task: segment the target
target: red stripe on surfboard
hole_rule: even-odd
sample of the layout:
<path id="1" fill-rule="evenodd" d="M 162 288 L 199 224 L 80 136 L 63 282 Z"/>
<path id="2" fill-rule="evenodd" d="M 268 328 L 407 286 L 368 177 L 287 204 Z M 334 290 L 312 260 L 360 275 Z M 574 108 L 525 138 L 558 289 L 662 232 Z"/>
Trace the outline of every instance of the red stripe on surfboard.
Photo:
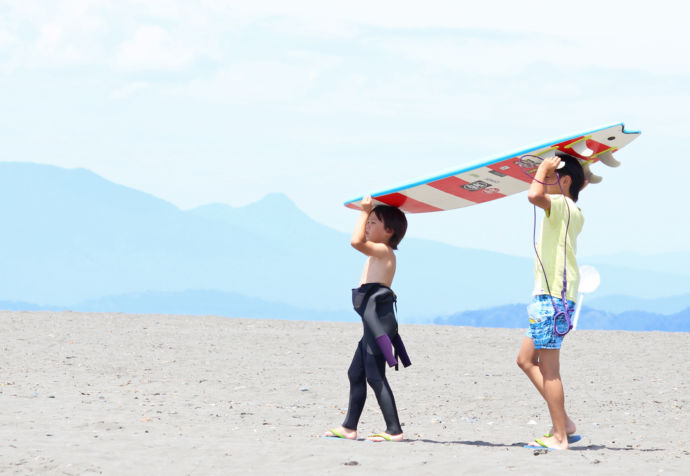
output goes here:
<path id="1" fill-rule="evenodd" d="M 574 142 L 578 142 L 582 138 L 578 139 L 575 139 L 555 145 L 560 150 L 573 156 L 588 161 L 592 159 L 588 156 L 586 157 L 581 155 L 575 150 L 571 146 Z M 611 149 L 611 147 L 591 139 L 587 139 L 585 142 L 586 147 L 591 150 L 592 150 L 594 155 L 597 155 L 601 153 Z"/>
<path id="2" fill-rule="evenodd" d="M 582 156 L 570 146 L 574 145 L 573 144 L 578 142 L 583 138 L 581 137 L 570 139 L 570 140 L 555 144 L 553 147 L 560 151 L 568 154 L 578 158 L 586 159 L 586 157 Z"/>
<path id="3" fill-rule="evenodd" d="M 442 211 L 444 210 L 411 198 L 400 193 L 393 193 L 385 195 L 373 197 L 377 200 L 388 205 L 400 208 L 407 212 L 416 213 L 421 213 L 438 211 Z"/>
<path id="4" fill-rule="evenodd" d="M 528 176 L 518 164 L 519 160 L 517 157 L 514 157 L 489 166 L 487 167 L 501 174 L 506 175 L 511 177 L 522 181 L 526 183 L 531 183 L 532 179 L 530 176 Z"/>
<path id="5" fill-rule="evenodd" d="M 488 188 L 476 190 L 469 190 L 462 187 L 471 183 L 454 176 L 451 176 L 428 184 L 429 186 L 458 197 L 477 203 L 484 203 L 499 198 L 504 197 L 505 195 L 497 192 L 493 193 L 487 193 L 486 190 L 494 188 L 490 184 Z"/>
<path id="6" fill-rule="evenodd" d="M 591 139 L 586 141 L 586 143 L 587 147 L 591 150 L 593 150 L 594 154 L 598 154 L 602 152 L 604 152 L 612 148 L 611 147 L 607 145 L 603 144 Z"/>

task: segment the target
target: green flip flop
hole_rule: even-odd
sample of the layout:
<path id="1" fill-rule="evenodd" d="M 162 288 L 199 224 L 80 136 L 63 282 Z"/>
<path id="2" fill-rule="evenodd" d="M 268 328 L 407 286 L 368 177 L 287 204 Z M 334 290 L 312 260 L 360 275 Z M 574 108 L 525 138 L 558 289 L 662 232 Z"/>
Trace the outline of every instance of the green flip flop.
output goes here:
<path id="1" fill-rule="evenodd" d="M 380 438 L 384 441 L 391 442 L 400 442 L 404 441 L 404 438 L 400 439 L 393 439 L 403 435 L 391 435 L 380 433 L 376 433 L 378 434 L 373 434 L 368 436 L 367 441 L 374 442 L 382 442 L 380 441 L 373 440 L 370 438 Z"/>
<path id="2" fill-rule="evenodd" d="M 575 434 L 568 434 L 567 436 L 567 440 L 569 444 L 571 444 L 577 442 L 581 440 L 581 435 Z M 544 437 L 548 438 L 554 436 L 550 433 L 546 433 L 545 432 Z"/>
<path id="3" fill-rule="evenodd" d="M 531 449 L 552 450 L 561 450 L 558 448 L 550 447 L 541 440 L 539 439 L 535 439 L 534 441 L 538 446 L 528 444 L 524 446 L 524 448 Z"/>
<path id="4" fill-rule="evenodd" d="M 333 436 L 328 436 L 326 435 L 322 436 L 323 438 L 338 439 L 351 439 L 346 437 L 335 429 L 328 429 L 327 431 L 331 432 Z"/>

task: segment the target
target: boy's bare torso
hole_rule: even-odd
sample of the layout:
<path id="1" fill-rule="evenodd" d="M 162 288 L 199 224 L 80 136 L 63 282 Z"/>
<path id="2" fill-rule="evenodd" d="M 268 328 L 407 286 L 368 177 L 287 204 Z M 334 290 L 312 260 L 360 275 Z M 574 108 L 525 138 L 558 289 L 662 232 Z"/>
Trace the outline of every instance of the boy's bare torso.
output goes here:
<path id="1" fill-rule="evenodd" d="M 396 258 L 394 252 L 389 248 L 388 252 L 384 258 L 382 258 L 371 256 L 366 260 L 360 281 L 360 286 L 369 283 L 379 283 L 389 287 L 391 287 L 396 268 Z"/>

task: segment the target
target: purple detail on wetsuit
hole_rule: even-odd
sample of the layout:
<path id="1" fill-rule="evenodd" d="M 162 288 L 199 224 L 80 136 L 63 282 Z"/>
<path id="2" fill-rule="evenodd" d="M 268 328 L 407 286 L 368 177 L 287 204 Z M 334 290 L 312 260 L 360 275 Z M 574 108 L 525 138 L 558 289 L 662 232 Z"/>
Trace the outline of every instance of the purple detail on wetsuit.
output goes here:
<path id="1" fill-rule="evenodd" d="M 394 337 L 393 341 L 393 345 L 399 357 L 401 362 L 405 368 L 411 365 L 411 362 L 403 342 L 399 334 Z"/>
<path id="2" fill-rule="evenodd" d="M 393 346 L 389 336 L 385 334 L 375 339 L 384 356 L 387 362 L 390 367 L 397 365 L 397 361 L 394 355 L 393 350 Z"/>

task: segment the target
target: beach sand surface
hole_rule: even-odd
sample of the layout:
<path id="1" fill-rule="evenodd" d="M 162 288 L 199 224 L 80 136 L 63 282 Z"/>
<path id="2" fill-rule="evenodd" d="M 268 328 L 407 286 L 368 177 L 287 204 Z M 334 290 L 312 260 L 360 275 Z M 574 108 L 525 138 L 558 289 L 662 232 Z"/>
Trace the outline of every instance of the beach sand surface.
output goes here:
<path id="1" fill-rule="evenodd" d="M 363 437 L 386 428 L 371 390 L 360 424 L 359 442 L 320 438 L 324 431 L 343 423 L 348 394 L 347 370 L 361 332 L 361 322 L 343 323 L 239 319 L 204 316 L 137 315 L 60 312 L 4 312 L 0 312 L 3 351 L 0 366 L 0 474 L 152 474 L 171 475 L 375 473 L 432 474 L 546 474 L 564 470 L 568 474 L 688 474 L 690 463 L 690 360 L 690 333 L 577 331 L 567 337 L 561 353 L 561 368 L 566 394 L 566 407 L 583 438 L 568 451 L 529 450 L 522 446 L 550 429 L 550 419 L 544 402 L 514 362 L 524 333 L 519 330 L 400 324 L 400 329 L 414 365 L 387 374 L 394 391 L 406 439 L 404 443 L 369 443 Z"/>

